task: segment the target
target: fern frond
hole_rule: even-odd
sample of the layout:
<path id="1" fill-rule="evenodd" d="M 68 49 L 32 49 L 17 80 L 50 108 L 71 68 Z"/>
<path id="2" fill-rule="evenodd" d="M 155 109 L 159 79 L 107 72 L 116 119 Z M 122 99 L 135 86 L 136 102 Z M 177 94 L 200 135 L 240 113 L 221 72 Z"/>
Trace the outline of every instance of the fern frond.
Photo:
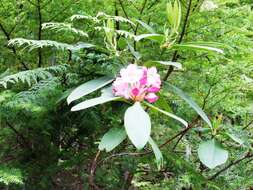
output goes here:
<path id="1" fill-rule="evenodd" d="M 67 50 L 76 51 L 82 48 L 90 48 L 95 46 L 92 44 L 80 42 L 76 44 L 73 45 L 65 43 L 53 41 L 51 40 L 33 40 L 21 38 L 10 39 L 8 45 L 11 46 L 24 47 L 23 50 L 27 48 L 29 48 L 29 51 L 32 51 L 33 49 L 47 47 L 54 47 L 57 49 L 63 50 Z"/>
<path id="2" fill-rule="evenodd" d="M 1 85 L 5 88 L 7 88 L 8 83 L 10 83 L 14 84 L 19 82 L 26 83 L 30 86 L 34 83 L 37 83 L 39 79 L 40 80 L 43 80 L 48 78 L 52 78 L 54 74 L 55 75 L 64 73 L 67 71 L 68 65 L 56 65 L 58 66 L 54 66 L 45 68 L 39 68 L 32 70 L 22 71 L 15 74 L 4 77 L 1 79 L 0 80 L 0 85 Z"/>
<path id="3" fill-rule="evenodd" d="M 23 114 L 27 116 L 36 117 L 36 119 L 45 117 L 45 113 L 52 109 L 55 109 L 55 105 L 57 101 L 62 94 L 62 88 L 60 80 L 56 77 L 53 77 L 53 78 L 42 80 L 35 84 L 30 88 L 28 90 L 22 91 L 14 95 L 5 102 L 0 107 L 0 111 L 4 112 L 3 113 L 2 116 L 3 118 L 8 117 L 8 118 L 12 117 L 12 119 L 16 119 L 17 115 L 21 110 Z"/>
<path id="4" fill-rule="evenodd" d="M 85 15 L 75 14 L 77 15 L 72 15 L 70 18 L 71 21 L 78 20 L 90 20 L 96 23 L 97 23 L 101 22 L 95 17 L 89 15 Z"/>
<path id="5" fill-rule="evenodd" d="M 88 34 L 84 32 L 81 30 L 77 29 L 72 26 L 72 24 L 66 23 L 48 22 L 50 23 L 43 23 L 42 25 L 42 29 L 47 29 L 56 30 L 58 32 L 63 31 L 67 31 L 83 36 L 88 37 Z"/>
<path id="6" fill-rule="evenodd" d="M 130 20 L 121 16 L 115 16 L 109 15 L 103 12 L 98 12 L 97 16 L 95 17 L 97 18 L 104 19 L 109 20 L 107 19 L 115 20 L 115 21 L 128 23 L 134 26 L 136 25 Z"/>
<path id="7" fill-rule="evenodd" d="M 130 20 L 121 16 L 115 16 L 109 15 L 103 12 L 98 12 L 98 13 L 95 17 L 88 15 L 81 15 L 79 14 L 71 16 L 70 19 L 71 21 L 84 19 L 92 21 L 96 23 L 100 23 L 102 21 L 110 19 L 113 20 L 120 22 L 122 22 L 130 24 L 134 26 L 135 26 L 135 23 L 134 23 Z"/>
<path id="8" fill-rule="evenodd" d="M 1 166 L 0 169 L 0 183 L 4 183 L 5 185 L 14 184 L 23 184 L 23 178 L 20 170 L 18 169 L 6 167 Z"/>
<path id="9" fill-rule="evenodd" d="M 47 101 L 48 96 L 53 96 L 54 93 L 56 93 L 57 85 L 58 87 L 60 83 L 59 81 L 56 77 L 52 77 L 52 78 L 44 80 L 42 80 L 37 83 L 28 90 L 27 91 L 23 91 L 19 93 L 14 96 L 12 101 L 10 102 L 9 103 L 9 107 L 12 103 L 12 105 L 24 103 L 28 102 L 32 103 L 36 103 L 38 105 L 40 104 L 42 107 L 44 103 L 45 105 L 45 101 Z"/>
<path id="10" fill-rule="evenodd" d="M 127 38 L 133 38 L 133 40 L 136 36 L 133 34 L 127 31 L 123 30 L 114 30 L 108 27 L 94 27 L 95 30 L 109 32 L 114 32 L 121 36 L 123 36 Z"/>

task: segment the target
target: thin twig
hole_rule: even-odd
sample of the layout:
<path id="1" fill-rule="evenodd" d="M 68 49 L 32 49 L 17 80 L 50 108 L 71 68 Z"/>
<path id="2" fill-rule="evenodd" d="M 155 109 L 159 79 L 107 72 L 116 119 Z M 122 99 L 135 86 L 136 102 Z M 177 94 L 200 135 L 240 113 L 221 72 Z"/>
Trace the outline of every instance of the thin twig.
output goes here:
<path id="1" fill-rule="evenodd" d="M 130 152 L 125 152 L 121 153 L 113 154 L 98 162 L 98 166 L 99 165 L 102 163 L 107 162 L 105 161 L 112 159 L 110 158 L 125 156 L 142 156 L 147 155 L 153 153 L 153 151 L 151 150 L 146 150 L 148 151 L 138 153 Z M 201 117 L 197 116 L 189 126 L 178 133 L 169 139 L 164 142 L 164 143 L 159 146 L 159 148 L 163 148 L 164 147 L 168 144 L 170 143 L 175 139 L 183 134 L 187 133 L 187 131 L 188 131 L 193 127 L 194 127 L 195 124 L 199 119 Z"/>
<path id="2" fill-rule="evenodd" d="M 12 46 L 11 48 L 10 46 L 10 48 L 15 56 L 20 62 L 25 70 L 29 70 L 29 69 L 25 63 L 21 60 L 17 53 L 16 48 Z M 9 34 L 6 29 L 4 27 L 2 23 L 0 21 L 0 28 L 4 34 L 8 42 L 11 38 L 10 36 L 10 32 Z"/>
<path id="3" fill-rule="evenodd" d="M 144 12 L 147 2 L 147 0 L 144 0 L 140 11 L 138 20 L 141 20 L 143 12 Z M 134 31 L 134 35 L 137 35 L 138 29 L 140 24 L 138 23 L 137 23 Z M 135 40 L 134 42 L 134 50 L 136 50 L 136 44 L 137 44 Z"/>
<path id="4" fill-rule="evenodd" d="M 129 15 L 128 17 L 127 11 L 126 11 L 123 3 L 122 0 L 118 0 L 119 2 L 119 4 L 125 16 L 128 20 L 130 20 Z M 135 29 L 134 26 L 130 24 L 130 26 L 134 32 Z"/>
<path id="5" fill-rule="evenodd" d="M 192 0 L 189 0 L 189 1 L 186 14 L 185 17 L 183 27 L 179 37 L 178 43 L 179 45 L 182 41 L 186 33 L 186 29 L 188 24 L 189 19 L 191 10 Z M 174 71 L 174 67 L 172 66 L 170 66 L 163 80 L 166 81 L 172 72 Z M 176 62 L 178 58 L 178 51 L 176 50 L 173 55 L 172 60 L 172 62 Z"/>
<path id="6" fill-rule="evenodd" d="M 207 179 L 212 180 L 214 179 L 218 176 L 223 172 L 227 170 L 233 166 L 248 158 L 249 158 L 253 157 L 253 154 L 250 154 L 249 152 L 246 154 L 241 158 L 237 160 L 232 162 L 228 165 L 216 173 Z"/>
<path id="7" fill-rule="evenodd" d="M 89 185 L 92 190 L 100 190 L 100 189 L 95 183 L 94 178 L 97 166 L 97 162 L 101 152 L 99 149 L 95 156 L 91 165 L 89 179 Z"/>
<path id="8" fill-rule="evenodd" d="M 22 145 L 29 149 L 31 149 L 30 143 L 28 141 L 23 135 L 24 134 L 18 133 L 20 132 L 16 130 L 15 127 L 13 127 L 7 120 L 6 122 L 7 126 L 21 139 L 22 139 Z"/>
<path id="9" fill-rule="evenodd" d="M 38 24 L 38 40 L 41 40 L 42 38 L 42 19 L 41 8 L 41 4 L 40 0 L 37 0 L 37 5 L 38 19 L 39 23 Z M 38 67 L 41 67 L 42 65 L 42 49 L 40 48 L 38 48 Z"/>
<path id="10" fill-rule="evenodd" d="M 243 126 L 243 130 L 247 129 L 250 125 L 251 126 L 252 123 L 253 125 L 253 120 L 251 121 L 244 127 Z"/>

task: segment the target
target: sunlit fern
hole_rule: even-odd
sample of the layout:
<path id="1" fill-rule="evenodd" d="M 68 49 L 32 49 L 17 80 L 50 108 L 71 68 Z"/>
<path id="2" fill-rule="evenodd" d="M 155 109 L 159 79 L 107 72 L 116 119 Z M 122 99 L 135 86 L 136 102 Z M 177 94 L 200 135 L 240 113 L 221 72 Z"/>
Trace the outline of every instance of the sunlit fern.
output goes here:
<path id="1" fill-rule="evenodd" d="M 99 13 L 95 16 L 85 15 L 77 14 L 70 17 L 71 22 L 72 21 L 77 20 L 81 20 L 83 19 L 92 21 L 96 23 L 98 23 L 102 21 L 110 19 L 113 20 L 120 22 L 122 22 L 130 24 L 134 26 L 135 26 L 135 23 L 134 23 L 130 20 L 126 18 L 119 16 L 115 16 L 109 15 L 103 12 L 97 12 Z"/>
<path id="2" fill-rule="evenodd" d="M 39 68 L 32 70 L 22 71 L 15 74 L 9 75 L 4 77 L 0 79 L 0 85 L 4 87 L 5 88 L 7 88 L 8 84 L 13 84 L 21 82 L 24 83 L 28 84 L 30 86 L 35 83 L 36 83 L 40 80 L 51 78 L 55 75 L 61 74 L 66 72 L 68 68 L 68 66 L 66 65 L 56 65 L 58 66 L 53 66 L 45 68 Z"/>
<path id="3" fill-rule="evenodd" d="M 88 37 L 88 34 L 81 30 L 77 29 L 72 26 L 72 24 L 68 23 L 60 23 L 54 22 L 51 22 L 47 23 L 43 23 L 42 25 L 42 29 L 47 29 L 56 30 L 57 32 L 64 31 L 68 31 L 82 36 L 87 37 Z"/>
<path id="4" fill-rule="evenodd" d="M 8 45 L 11 46 L 15 46 L 24 48 L 22 50 L 29 48 L 29 51 L 32 51 L 33 49 L 40 48 L 49 47 L 53 47 L 60 50 L 68 50 L 75 51 L 79 50 L 83 48 L 90 48 L 95 46 L 92 44 L 81 42 L 76 43 L 78 44 L 73 44 L 73 45 L 65 43 L 49 40 L 33 40 L 21 38 L 10 39 Z"/>
<path id="5" fill-rule="evenodd" d="M 19 169 L 11 168 L 3 166 L 1 166 L 0 169 L 0 183 L 4 183 L 5 185 L 14 184 L 23 184 L 23 178 L 21 173 Z"/>

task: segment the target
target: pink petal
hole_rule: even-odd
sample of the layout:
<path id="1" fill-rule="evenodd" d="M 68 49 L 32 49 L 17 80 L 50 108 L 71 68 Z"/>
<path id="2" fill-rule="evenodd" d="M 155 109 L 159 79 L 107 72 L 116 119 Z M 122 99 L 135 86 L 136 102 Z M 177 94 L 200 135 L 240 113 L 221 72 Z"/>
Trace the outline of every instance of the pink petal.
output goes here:
<path id="1" fill-rule="evenodd" d="M 149 89 L 148 87 L 148 92 L 150 92 L 155 93 L 159 91 L 161 89 L 158 87 L 150 87 Z"/>
<path id="2" fill-rule="evenodd" d="M 145 98 L 149 103 L 155 103 L 153 102 L 158 101 L 156 100 L 160 97 L 156 96 L 156 94 L 152 93 L 150 93 L 146 95 Z"/>
<path id="3" fill-rule="evenodd" d="M 133 88 L 131 91 L 131 93 L 134 95 L 132 96 L 137 96 L 139 94 L 140 90 L 137 88 Z"/>

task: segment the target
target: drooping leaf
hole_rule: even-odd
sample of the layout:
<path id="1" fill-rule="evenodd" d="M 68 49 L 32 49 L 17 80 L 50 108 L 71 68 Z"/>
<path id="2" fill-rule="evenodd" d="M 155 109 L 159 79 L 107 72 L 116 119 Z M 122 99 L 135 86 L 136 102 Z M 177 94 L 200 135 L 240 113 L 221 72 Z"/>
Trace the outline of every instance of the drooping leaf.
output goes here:
<path id="1" fill-rule="evenodd" d="M 211 47 L 202 45 L 190 44 L 176 44 L 175 46 L 174 44 L 172 48 L 177 49 L 188 49 L 195 50 L 193 49 L 201 50 L 210 51 L 219 53 L 224 54 L 224 51 L 220 49 L 215 47 Z"/>
<path id="2" fill-rule="evenodd" d="M 136 21 L 140 24 L 151 33 L 154 34 L 155 32 L 153 28 L 144 22 L 140 20 L 136 19 Z"/>
<path id="3" fill-rule="evenodd" d="M 145 102 L 146 105 L 155 110 L 176 120 L 183 124 L 185 127 L 188 127 L 188 123 L 186 121 L 179 117 L 173 114 L 160 109 L 160 108 L 157 107 L 149 103 Z"/>
<path id="4" fill-rule="evenodd" d="M 149 139 L 151 131 L 151 123 L 149 115 L 145 112 L 140 103 L 141 102 L 135 102 L 135 104 L 127 109 L 124 116 L 124 125 L 128 136 L 131 141 L 137 149 L 141 149 L 145 146 Z"/>
<path id="5" fill-rule="evenodd" d="M 143 64 L 148 67 L 154 66 L 158 67 L 165 66 L 172 66 L 176 67 L 176 68 L 181 70 L 182 68 L 182 67 L 181 63 L 177 62 L 167 61 L 149 61 Z"/>
<path id="6" fill-rule="evenodd" d="M 87 100 L 84 101 L 71 108 L 71 111 L 77 111 L 85 109 L 91 107 L 108 102 L 120 99 L 120 97 L 116 97 L 112 94 L 112 90 L 111 87 L 109 87 L 107 88 L 102 90 L 102 95 L 100 97 L 94 98 Z"/>
<path id="7" fill-rule="evenodd" d="M 113 78 L 111 77 L 105 76 L 103 77 L 89 81 L 83 84 L 78 87 L 68 96 L 67 100 L 68 104 L 69 104 L 74 101 L 78 99 L 95 91 L 99 89 L 112 82 L 113 80 Z"/>
<path id="8" fill-rule="evenodd" d="M 230 133 L 226 133 L 231 139 L 241 145 L 243 145 L 245 142 L 245 140 L 241 138 L 239 138 L 236 134 Z"/>
<path id="9" fill-rule="evenodd" d="M 225 163 L 227 161 L 228 157 L 228 151 L 225 150 L 213 139 L 202 143 L 201 143 L 198 149 L 198 155 L 201 162 L 206 166 L 211 169 L 215 168 L 215 167 Z"/>
<path id="10" fill-rule="evenodd" d="M 165 81 L 165 85 L 169 87 L 169 88 L 167 89 L 172 91 L 179 96 L 189 104 L 199 115 L 208 125 L 209 126 L 212 128 L 212 125 L 209 119 L 202 109 L 195 103 L 191 97 L 186 94 L 180 89 L 173 85 L 166 82 Z"/>
<path id="11" fill-rule="evenodd" d="M 148 143 L 149 141 L 149 145 L 150 144 L 153 151 L 155 155 L 157 165 L 158 169 L 159 170 L 160 170 L 163 164 L 163 157 L 161 152 L 159 148 L 156 143 L 155 143 L 151 137 L 150 136 Z"/>
<path id="12" fill-rule="evenodd" d="M 127 42 L 128 46 L 128 50 L 129 49 L 131 54 L 136 58 L 134 59 L 140 60 L 142 56 L 138 51 L 135 51 L 134 46 L 133 48 L 131 44 Z"/>
<path id="13" fill-rule="evenodd" d="M 111 128 L 102 138 L 100 143 L 99 144 L 99 150 L 106 150 L 106 152 L 110 152 L 112 150 L 117 146 L 126 138 L 126 134 L 125 129 L 121 128 Z"/>
<path id="14" fill-rule="evenodd" d="M 157 34 L 143 34 L 139 35 L 135 37 L 135 41 L 137 41 L 137 42 L 143 39 L 147 39 L 157 41 L 158 43 L 162 43 L 163 42 L 165 37 L 163 36 L 165 35 Z"/>

